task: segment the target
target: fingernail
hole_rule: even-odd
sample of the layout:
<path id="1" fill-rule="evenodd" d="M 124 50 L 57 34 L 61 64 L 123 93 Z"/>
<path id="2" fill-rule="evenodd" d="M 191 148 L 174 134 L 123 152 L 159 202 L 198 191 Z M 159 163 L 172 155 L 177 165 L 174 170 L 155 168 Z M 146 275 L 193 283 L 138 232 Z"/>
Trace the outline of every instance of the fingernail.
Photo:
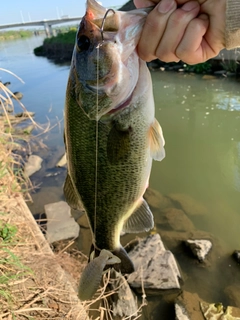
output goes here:
<path id="1" fill-rule="evenodd" d="M 170 11 L 175 5 L 175 1 L 173 0 L 163 0 L 158 4 L 157 8 L 160 13 L 166 13 Z"/>
<path id="2" fill-rule="evenodd" d="M 182 9 L 185 11 L 190 11 L 194 9 L 200 5 L 195 1 L 193 2 L 188 2 L 182 6 Z"/>

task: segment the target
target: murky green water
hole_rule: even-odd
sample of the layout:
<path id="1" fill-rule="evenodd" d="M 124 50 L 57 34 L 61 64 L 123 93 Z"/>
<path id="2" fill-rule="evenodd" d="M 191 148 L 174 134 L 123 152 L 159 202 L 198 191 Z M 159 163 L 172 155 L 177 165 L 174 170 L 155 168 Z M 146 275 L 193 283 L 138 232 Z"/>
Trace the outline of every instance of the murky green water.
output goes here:
<path id="1" fill-rule="evenodd" d="M 184 289 L 192 292 L 196 292 L 204 299 L 210 302 L 220 301 L 230 303 L 224 291 L 226 287 L 234 283 L 240 285 L 239 267 L 230 257 L 233 250 L 240 249 L 239 229 L 240 225 L 240 95 L 239 82 L 235 79 L 222 77 L 202 80 L 202 76 L 156 71 L 152 73 L 156 106 L 156 116 L 162 126 L 166 142 L 166 158 L 160 163 L 154 161 L 150 183 L 150 187 L 164 195 L 179 194 L 186 195 L 205 208 L 205 215 L 189 216 L 197 231 L 202 229 L 204 235 L 215 239 L 213 251 L 209 264 L 205 266 L 201 265 L 184 252 L 183 248 L 171 241 L 171 235 L 157 222 L 161 219 L 162 212 L 159 208 L 154 209 L 156 225 L 161 228 L 157 230 L 174 253 L 183 271 Z M 42 123 L 48 118 L 53 122 L 63 117 L 63 110 L 65 90 L 69 67 L 56 65 L 43 58 L 37 58 L 32 53 L 32 49 L 40 44 L 41 39 L 34 38 L 21 41 L 14 41 L 6 43 L 0 43 L 0 67 L 9 69 L 23 78 L 26 84 L 21 84 L 15 79 L 0 72 L 0 81 L 12 81 L 11 90 L 20 91 L 24 94 L 23 102 L 29 110 L 36 112 L 36 120 Z M 66 173 L 66 169 L 56 169 L 55 165 L 64 151 L 62 136 L 62 125 L 56 127 L 43 139 L 49 148 L 39 152 L 44 159 L 42 170 L 37 173 L 32 177 L 33 183 L 40 186 L 33 195 L 34 204 L 30 206 L 33 213 L 44 211 L 44 204 L 57 201 L 62 199 L 62 186 Z M 144 319 L 174 319 L 172 301 L 158 296 L 150 299 L 150 305 L 144 310 L 145 315 Z M 59 173 L 54 176 L 45 176 L 50 173 Z M 88 251 L 86 244 L 84 249 Z"/>
<path id="2" fill-rule="evenodd" d="M 226 78 L 203 80 L 202 76 L 171 73 L 152 72 L 154 87 L 154 93 L 156 104 L 156 117 L 161 123 L 166 141 L 166 159 L 161 163 L 154 163 L 151 179 L 151 186 L 165 194 L 172 193 L 183 193 L 188 194 L 205 204 L 208 209 L 209 213 L 198 227 L 211 232 L 225 241 L 229 247 L 240 247 L 239 235 L 240 217 L 240 96 L 240 84 L 234 79 Z"/>

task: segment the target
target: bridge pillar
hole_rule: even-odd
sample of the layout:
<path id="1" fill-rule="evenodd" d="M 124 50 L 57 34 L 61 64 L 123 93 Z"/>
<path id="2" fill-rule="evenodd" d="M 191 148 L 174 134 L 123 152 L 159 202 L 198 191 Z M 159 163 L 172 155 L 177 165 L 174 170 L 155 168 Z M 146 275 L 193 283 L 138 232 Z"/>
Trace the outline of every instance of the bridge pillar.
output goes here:
<path id="1" fill-rule="evenodd" d="M 50 25 L 46 22 L 45 21 L 44 26 L 47 38 L 48 37 L 54 36 L 53 35 L 53 30 L 51 25 Z"/>

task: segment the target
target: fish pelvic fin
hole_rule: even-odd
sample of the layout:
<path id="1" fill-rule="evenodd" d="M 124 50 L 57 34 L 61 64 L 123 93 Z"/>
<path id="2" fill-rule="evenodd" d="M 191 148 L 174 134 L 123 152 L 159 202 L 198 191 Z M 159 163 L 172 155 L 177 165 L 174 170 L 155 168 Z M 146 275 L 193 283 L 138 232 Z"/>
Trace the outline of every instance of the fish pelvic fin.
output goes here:
<path id="1" fill-rule="evenodd" d="M 117 263 L 121 263 L 121 260 L 111 252 L 107 250 L 103 249 L 102 251 L 101 249 L 99 256 L 90 261 L 84 270 L 81 276 L 78 291 L 78 295 L 80 299 L 82 301 L 91 299 L 99 287 L 101 282 L 103 272 L 106 265 L 109 265 Z"/>
<path id="2" fill-rule="evenodd" d="M 67 174 L 64 185 L 63 190 L 66 201 L 71 208 L 75 210 L 78 210 L 82 211 L 83 209 L 83 205 L 80 199 L 80 196 L 78 196 L 77 191 L 76 191 L 70 176 Z"/>
<path id="3" fill-rule="evenodd" d="M 159 123 L 155 118 L 154 121 L 149 130 L 150 148 L 151 155 L 154 160 L 161 161 L 165 156 L 165 148 L 164 150 L 165 141 L 163 135 L 162 129 Z"/>
<path id="4" fill-rule="evenodd" d="M 148 231 L 154 227 L 154 220 L 153 215 L 147 203 L 143 198 L 141 204 L 124 223 L 122 231 L 128 233 L 135 233 L 144 232 Z"/>

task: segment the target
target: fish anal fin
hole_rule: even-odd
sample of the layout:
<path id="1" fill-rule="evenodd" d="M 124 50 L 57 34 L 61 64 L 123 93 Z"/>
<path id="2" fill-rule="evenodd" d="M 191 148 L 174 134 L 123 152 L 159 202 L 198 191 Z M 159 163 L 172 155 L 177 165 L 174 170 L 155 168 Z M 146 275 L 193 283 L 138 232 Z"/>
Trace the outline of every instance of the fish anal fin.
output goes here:
<path id="1" fill-rule="evenodd" d="M 154 121 L 149 130 L 150 148 L 151 155 L 154 160 L 161 161 L 165 156 L 165 152 L 164 148 L 165 142 L 163 135 L 162 129 L 159 123 L 155 118 Z"/>
<path id="2" fill-rule="evenodd" d="M 136 233 L 148 231 L 154 227 L 154 220 L 153 215 L 147 203 L 144 199 L 142 199 L 142 203 L 133 213 L 125 222 L 122 231 L 128 233 Z"/>
<path id="3" fill-rule="evenodd" d="M 83 211 L 84 209 L 81 201 L 75 189 L 70 176 L 67 174 L 64 185 L 63 190 L 66 201 L 71 208 L 75 210 L 78 210 Z"/>

